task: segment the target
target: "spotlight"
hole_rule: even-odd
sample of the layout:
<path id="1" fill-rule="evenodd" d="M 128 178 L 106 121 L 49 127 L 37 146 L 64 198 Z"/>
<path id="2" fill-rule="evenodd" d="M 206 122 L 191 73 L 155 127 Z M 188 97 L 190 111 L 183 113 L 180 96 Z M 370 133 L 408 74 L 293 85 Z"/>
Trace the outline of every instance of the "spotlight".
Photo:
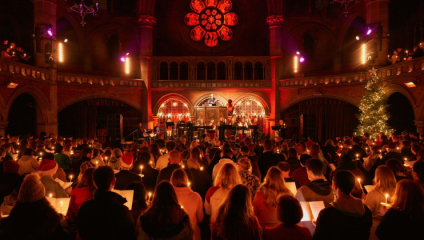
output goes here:
<path id="1" fill-rule="evenodd" d="M 305 61 L 304 57 L 301 57 L 299 61 L 302 63 Z"/>
<path id="2" fill-rule="evenodd" d="M 49 28 L 48 30 L 47 28 L 47 33 L 49 36 L 53 36 L 53 34 L 51 28 Z"/>
<path id="3" fill-rule="evenodd" d="M 300 52 L 298 51 L 295 53 L 298 55 L 300 55 Z"/>
<path id="4" fill-rule="evenodd" d="M 125 62 L 125 57 L 121 57 L 120 60 L 121 62 Z"/>
<path id="5" fill-rule="evenodd" d="M 367 35 L 370 35 L 372 33 L 372 29 L 368 28 Z"/>
<path id="6" fill-rule="evenodd" d="M 64 42 L 67 43 L 68 41 L 68 39 L 64 39 Z"/>
<path id="7" fill-rule="evenodd" d="M 127 56 L 131 54 L 129 53 L 128 51 Z"/>
<path id="8" fill-rule="evenodd" d="M 358 36 L 356 36 L 356 40 L 360 40 L 360 37 Z"/>

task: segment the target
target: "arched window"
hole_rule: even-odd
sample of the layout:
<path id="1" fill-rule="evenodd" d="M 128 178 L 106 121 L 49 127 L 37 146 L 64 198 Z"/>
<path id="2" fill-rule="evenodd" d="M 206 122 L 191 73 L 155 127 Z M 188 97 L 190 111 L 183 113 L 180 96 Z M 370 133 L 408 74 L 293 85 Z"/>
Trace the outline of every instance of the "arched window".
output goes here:
<path id="1" fill-rule="evenodd" d="M 178 80 L 178 64 L 176 62 L 172 62 L 170 65 L 170 80 Z"/>
<path id="2" fill-rule="evenodd" d="M 224 62 L 219 62 L 217 65 L 217 79 L 220 80 L 226 80 L 226 66 Z"/>
<path id="3" fill-rule="evenodd" d="M 160 65 L 160 80 L 168 80 L 168 64 L 166 62 L 162 62 Z"/>
<path id="4" fill-rule="evenodd" d="M 186 121 L 188 120 L 190 115 L 190 111 L 187 103 L 180 99 L 173 97 L 171 97 L 162 102 L 162 103 L 159 108 L 157 114 L 158 118 L 159 125 L 160 123 L 161 128 L 165 128 L 165 125 L 169 117 L 173 122 L 177 121 L 180 116 L 183 117 L 183 120 Z"/>
<path id="5" fill-rule="evenodd" d="M 197 80 L 205 80 L 206 78 L 206 70 L 205 63 L 203 62 L 199 62 L 197 65 Z"/>
<path id="6" fill-rule="evenodd" d="M 313 36 L 309 33 L 308 33 L 304 35 L 303 40 L 303 51 L 307 59 L 313 59 L 314 57 L 314 50 L 315 40 Z"/>
<path id="7" fill-rule="evenodd" d="M 207 66 L 207 80 L 215 80 L 216 78 L 216 74 L 215 63 L 213 62 L 209 62 Z"/>
<path id="8" fill-rule="evenodd" d="M 243 80 L 243 66 L 241 62 L 237 62 L 236 64 L 235 62 L 234 69 L 234 78 L 232 79 L 237 80 Z"/>
<path id="9" fill-rule="evenodd" d="M 256 64 L 255 62 L 254 76 L 255 80 L 263 80 L 264 78 L 264 73 L 263 64 L 261 62 L 257 62 Z"/>
<path id="10" fill-rule="evenodd" d="M 244 80 L 253 80 L 253 66 L 251 62 L 247 62 L 246 64 L 245 62 L 244 71 Z"/>
<path id="11" fill-rule="evenodd" d="M 189 73 L 188 66 L 187 62 L 182 62 L 180 65 L 180 80 L 188 80 L 189 78 Z"/>

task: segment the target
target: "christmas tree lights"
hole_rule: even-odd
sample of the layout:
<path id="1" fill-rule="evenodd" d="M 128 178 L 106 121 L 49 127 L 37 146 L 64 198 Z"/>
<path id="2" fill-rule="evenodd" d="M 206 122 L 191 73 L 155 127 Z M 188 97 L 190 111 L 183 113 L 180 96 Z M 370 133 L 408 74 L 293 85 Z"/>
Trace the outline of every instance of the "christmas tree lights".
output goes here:
<path id="1" fill-rule="evenodd" d="M 371 78 L 364 89 L 365 95 L 363 96 L 359 105 L 360 113 L 356 116 L 360 122 L 355 133 L 362 136 L 365 133 L 369 133 L 371 138 L 377 138 L 380 132 L 381 132 L 387 135 L 394 131 L 388 126 L 387 122 L 390 117 L 389 113 L 387 111 L 388 106 L 384 87 L 379 84 L 379 79 L 376 73 L 378 71 L 374 68 L 370 70 Z"/>

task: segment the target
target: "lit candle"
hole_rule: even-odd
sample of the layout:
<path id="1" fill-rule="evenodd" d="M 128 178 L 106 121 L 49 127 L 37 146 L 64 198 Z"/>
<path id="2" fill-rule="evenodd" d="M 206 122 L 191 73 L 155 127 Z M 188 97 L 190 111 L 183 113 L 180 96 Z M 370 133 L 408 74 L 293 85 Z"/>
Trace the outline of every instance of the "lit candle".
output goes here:
<path id="1" fill-rule="evenodd" d="M 54 147 L 52 147 L 53 152 L 54 151 Z"/>
<path id="2" fill-rule="evenodd" d="M 98 161 L 96 161 L 96 167 L 98 167 Z"/>
<path id="3" fill-rule="evenodd" d="M 140 174 L 142 177 L 142 172 L 143 166 L 142 164 L 140 167 Z"/>
<path id="4" fill-rule="evenodd" d="M 52 194 L 50 192 L 49 197 L 52 198 Z"/>
<path id="5" fill-rule="evenodd" d="M 405 158 L 403 159 L 406 161 L 409 159 Z"/>
<path id="6" fill-rule="evenodd" d="M 149 192 L 148 195 L 148 201 L 151 201 L 152 192 Z"/>
<path id="7" fill-rule="evenodd" d="M 68 176 L 70 177 L 70 182 L 72 182 L 73 175 L 72 177 L 72 175 Z"/>
<path id="8" fill-rule="evenodd" d="M 385 194 L 385 199 L 386 205 L 388 202 L 388 198 L 389 194 Z"/>
<path id="9" fill-rule="evenodd" d="M 182 204 L 181 207 L 182 210 L 184 208 Z"/>
<path id="10" fill-rule="evenodd" d="M 361 179 L 359 178 L 356 180 L 358 181 L 361 188 L 362 190 Z"/>
<path id="11" fill-rule="evenodd" d="M 202 167 L 200 167 L 200 171 L 203 171 L 204 168 Z"/>
<path id="12" fill-rule="evenodd" d="M 60 201 L 60 206 L 59 213 L 63 212 L 62 211 L 63 205 L 63 201 Z"/>
<path id="13" fill-rule="evenodd" d="M 190 187 L 191 183 L 192 182 L 188 182 L 188 187 Z"/>
<path id="14" fill-rule="evenodd" d="M 183 170 L 185 167 L 183 164 L 182 166 Z"/>
<path id="15" fill-rule="evenodd" d="M 149 162 L 151 166 L 153 165 L 153 161 L 151 161 Z"/>
<path id="16" fill-rule="evenodd" d="M 74 153 L 74 151 L 72 149 L 70 153 L 72 156 Z"/>
<path id="17" fill-rule="evenodd" d="M 19 154 L 19 150 L 17 150 L 17 154 Z"/>
<path id="18" fill-rule="evenodd" d="M 359 154 L 356 154 L 356 159 L 359 160 Z"/>

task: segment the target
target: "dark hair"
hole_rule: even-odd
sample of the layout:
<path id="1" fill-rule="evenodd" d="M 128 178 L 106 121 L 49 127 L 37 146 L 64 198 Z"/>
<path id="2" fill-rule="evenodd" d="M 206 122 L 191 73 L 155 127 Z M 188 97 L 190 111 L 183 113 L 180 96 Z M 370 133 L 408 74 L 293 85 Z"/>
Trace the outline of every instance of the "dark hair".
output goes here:
<path id="1" fill-rule="evenodd" d="M 277 167 L 283 172 L 289 172 L 290 170 L 290 165 L 286 162 L 282 162 L 278 163 Z"/>
<path id="2" fill-rule="evenodd" d="M 29 148 L 25 149 L 25 150 L 23 155 L 27 155 L 31 156 L 35 153 L 32 152 L 34 152 L 32 148 Z"/>
<path id="3" fill-rule="evenodd" d="M 416 162 L 413 166 L 413 171 L 417 174 L 418 178 L 422 181 L 424 181 L 424 162 L 418 161 L 420 162 Z"/>
<path id="4" fill-rule="evenodd" d="M 82 152 L 81 157 L 85 157 L 86 155 L 90 153 L 91 154 L 93 149 L 91 148 L 86 147 L 82 149 Z"/>
<path id="5" fill-rule="evenodd" d="M 93 151 L 93 157 L 98 156 L 101 152 L 101 150 L 96 148 L 94 148 Z"/>
<path id="6" fill-rule="evenodd" d="M 342 192 L 345 194 L 350 195 L 350 194 L 353 189 L 355 185 L 355 177 L 353 173 L 347 170 L 342 170 L 340 171 L 339 171 L 334 174 L 333 181 L 335 184 L 340 190 Z"/>
<path id="7" fill-rule="evenodd" d="M 358 137 L 354 137 L 352 140 L 354 143 L 359 144 L 360 140 Z"/>
<path id="8" fill-rule="evenodd" d="M 135 201 L 139 204 L 139 207 L 143 210 L 147 209 L 146 196 L 146 191 L 144 185 L 140 182 L 134 181 L 136 182 L 131 182 L 126 185 L 125 190 L 134 190 L 134 194 L 133 199 Z M 134 202 L 133 203 L 134 205 Z"/>
<path id="9" fill-rule="evenodd" d="M 47 152 L 43 155 L 43 159 L 56 160 L 54 158 L 54 154 L 52 153 L 47 153 Z"/>
<path id="10" fill-rule="evenodd" d="M 309 154 L 302 154 L 300 157 L 300 161 L 303 166 L 305 166 L 307 161 L 312 158 Z"/>
<path id="11" fill-rule="evenodd" d="M 112 151 L 108 150 L 106 150 L 104 154 L 106 155 L 104 156 L 111 157 L 112 153 Z"/>
<path id="12" fill-rule="evenodd" d="M 97 168 L 96 168 L 93 173 L 93 180 L 98 190 L 105 191 L 107 191 L 110 187 L 115 178 L 115 175 L 111 167 L 107 166 L 101 166 Z"/>
<path id="13" fill-rule="evenodd" d="M 303 217 L 303 211 L 301 207 L 300 203 L 297 199 L 292 196 L 286 194 L 282 194 L 278 199 L 277 208 L 278 219 L 283 223 L 287 225 L 291 226 L 295 225 L 299 223 Z"/>
<path id="14" fill-rule="evenodd" d="M 310 159 L 306 161 L 306 165 L 305 165 L 307 169 L 312 171 L 312 172 L 315 176 L 319 176 L 323 174 L 324 168 L 324 166 L 320 159 Z"/>
<path id="15" fill-rule="evenodd" d="M 369 133 L 364 133 L 364 136 L 368 138 L 370 137 Z"/>
<path id="16" fill-rule="evenodd" d="M 297 158 L 297 152 L 294 148 L 290 148 L 288 151 L 288 157 L 295 158 Z"/>
<path id="17" fill-rule="evenodd" d="M 59 144 L 58 144 L 55 149 L 55 152 L 58 153 L 62 153 L 63 150 L 63 146 Z"/>
<path id="18" fill-rule="evenodd" d="M 144 152 L 139 154 L 139 159 L 142 164 L 148 164 L 150 160 L 151 156 L 148 152 Z"/>
<path id="19" fill-rule="evenodd" d="M 167 141 L 165 145 L 168 152 L 170 152 L 175 149 L 176 145 L 174 141 Z"/>
<path id="20" fill-rule="evenodd" d="M 246 145 L 242 145 L 244 146 L 241 146 L 240 150 L 242 153 L 246 153 L 249 152 L 249 147 Z"/>
<path id="21" fill-rule="evenodd" d="M 268 140 L 268 139 L 264 141 L 264 145 L 263 145 L 265 150 L 271 150 L 272 148 L 272 144 L 271 140 Z"/>
<path id="22" fill-rule="evenodd" d="M 395 158 L 391 158 L 386 161 L 385 165 L 392 169 L 393 172 L 396 177 L 396 175 L 397 172 L 401 172 L 403 173 L 405 169 L 404 168 L 403 164 L 397 159 Z"/>
<path id="23" fill-rule="evenodd" d="M 228 157 L 233 155 L 233 151 L 230 149 L 225 149 L 223 155 L 224 156 L 228 156 Z"/>

